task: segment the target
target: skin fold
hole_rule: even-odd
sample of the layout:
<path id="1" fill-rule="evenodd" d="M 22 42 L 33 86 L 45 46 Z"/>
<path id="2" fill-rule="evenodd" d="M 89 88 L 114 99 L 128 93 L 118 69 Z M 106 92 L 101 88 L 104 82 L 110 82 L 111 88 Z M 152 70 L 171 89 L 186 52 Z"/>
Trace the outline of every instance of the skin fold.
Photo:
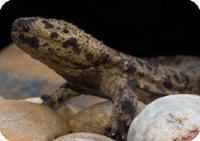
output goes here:
<path id="1" fill-rule="evenodd" d="M 172 67 L 169 65 L 161 65 L 153 60 L 149 61 L 128 55 L 120 52 L 108 47 L 87 33 L 70 23 L 61 20 L 51 19 L 46 19 L 38 17 L 30 17 L 28 18 L 21 18 L 16 20 L 13 24 L 11 34 L 14 43 L 23 50 L 34 58 L 42 62 L 66 79 L 68 83 L 67 87 L 80 93 L 90 94 L 103 97 L 112 100 L 114 105 L 111 125 L 105 129 L 109 136 L 115 137 L 118 140 L 126 140 L 126 136 L 128 131 L 129 126 L 134 118 L 137 107 L 138 100 L 140 100 L 146 104 L 159 97 L 172 94 L 185 93 L 190 93 L 199 94 L 199 83 L 200 77 L 198 74 L 199 67 L 195 67 L 191 68 L 186 71 L 180 67 Z"/>

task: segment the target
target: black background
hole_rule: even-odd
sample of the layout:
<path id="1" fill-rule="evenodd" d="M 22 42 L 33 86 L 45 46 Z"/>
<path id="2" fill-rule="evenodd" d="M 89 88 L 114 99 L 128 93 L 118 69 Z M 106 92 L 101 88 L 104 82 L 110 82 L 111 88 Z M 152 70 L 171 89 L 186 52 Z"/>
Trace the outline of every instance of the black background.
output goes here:
<path id="1" fill-rule="evenodd" d="M 3 6 L 0 12 L 0 49 L 11 43 L 10 35 L 10 31 L 12 23 L 17 17 L 40 16 L 50 18 L 64 19 L 75 24 L 102 41 L 111 47 L 133 55 L 140 56 L 176 55 L 181 54 L 200 55 L 199 43 L 200 37 L 200 12 L 196 4 L 188 0 L 117 0 L 106 0 L 108 1 L 100 0 L 51 0 L 47 1 L 41 0 L 11 0 Z"/>

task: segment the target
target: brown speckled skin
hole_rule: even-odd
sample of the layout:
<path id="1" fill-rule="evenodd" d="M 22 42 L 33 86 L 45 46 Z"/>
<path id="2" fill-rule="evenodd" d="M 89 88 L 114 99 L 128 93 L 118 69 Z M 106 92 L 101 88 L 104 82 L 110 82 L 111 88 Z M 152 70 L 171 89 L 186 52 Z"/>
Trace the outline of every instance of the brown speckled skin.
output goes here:
<path id="1" fill-rule="evenodd" d="M 168 66 L 163 66 L 149 63 L 141 59 L 119 52 L 108 47 L 82 30 L 71 24 L 61 20 L 38 18 L 40 17 L 33 17 L 31 18 L 20 18 L 14 22 L 11 33 L 13 41 L 22 49 L 33 57 L 39 60 L 54 70 L 68 81 L 71 87 L 87 94 L 90 94 L 105 97 L 113 100 L 114 105 L 113 114 L 113 118 L 110 129 L 109 126 L 106 130 L 111 136 L 115 136 L 118 140 L 125 140 L 128 128 L 135 115 L 138 98 L 143 102 L 148 103 L 156 98 L 170 94 L 183 93 L 194 93 L 199 94 L 199 84 L 200 76 L 195 74 L 198 72 L 183 71 L 178 68 L 172 68 Z"/>

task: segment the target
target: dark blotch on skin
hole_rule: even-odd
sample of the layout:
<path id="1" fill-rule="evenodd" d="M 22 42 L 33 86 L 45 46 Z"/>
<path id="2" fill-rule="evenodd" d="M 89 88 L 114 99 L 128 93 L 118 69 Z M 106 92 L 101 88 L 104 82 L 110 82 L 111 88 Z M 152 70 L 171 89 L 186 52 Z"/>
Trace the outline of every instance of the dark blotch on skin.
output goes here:
<path id="1" fill-rule="evenodd" d="M 62 46 L 65 48 L 70 47 L 68 46 L 77 47 L 79 46 L 78 43 L 78 42 L 76 38 L 69 38 L 68 40 L 64 42 Z"/>
<path id="2" fill-rule="evenodd" d="M 149 86 L 148 85 L 144 85 L 143 89 L 146 91 L 149 91 Z"/>
<path id="3" fill-rule="evenodd" d="M 165 80 L 163 83 L 164 87 L 170 90 L 173 88 L 173 85 L 170 80 Z"/>
<path id="4" fill-rule="evenodd" d="M 67 30 L 69 29 L 64 28 L 63 32 L 66 33 L 70 32 Z"/>
<path id="5" fill-rule="evenodd" d="M 132 102 L 129 100 L 125 100 L 121 102 L 121 107 L 123 111 L 124 112 L 129 114 L 130 115 L 131 115 L 135 112 Z"/>
<path id="6" fill-rule="evenodd" d="M 138 76 L 141 78 L 145 76 L 145 74 L 141 72 L 140 72 L 139 71 Z"/>
<path id="7" fill-rule="evenodd" d="M 179 79 L 178 75 L 174 74 L 174 79 L 179 83 L 180 83 L 180 79 Z"/>
<path id="8" fill-rule="evenodd" d="M 127 83 L 130 88 L 134 91 L 135 91 L 139 88 L 137 88 L 139 84 L 138 83 L 137 81 L 133 80 L 128 80 L 128 82 Z"/>
<path id="9" fill-rule="evenodd" d="M 86 57 L 87 61 L 91 61 L 93 58 L 93 54 L 89 53 L 85 55 L 87 56 Z"/>
<path id="10" fill-rule="evenodd" d="M 53 28 L 54 26 L 52 24 L 45 20 L 42 20 L 42 22 L 44 25 L 46 29 Z"/>
<path id="11" fill-rule="evenodd" d="M 60 35 L 56 32 L 52 32 L 50 36 L 52 38 L 56 38 Z"/>
<path id="12" fill-rule="evenodd" d="M 32 47 L 34 48 L 38 48 L 39 46 L 39 40 L 35 37 L 27 37 L 23 35 L 25 34 L 21 34 L 20 33 L 19 38 L 23 43 L 27 44 Z"/>
<path id="13" fill-rule="evenodd" d="M 44 47 L 48 47 L 49 45 L 46 41 L 43 45 Z"/>
<path id="14" fill-rule="evenodd" d="M 135 64 L 129 63 L 127 64 L 125 64 L 124 68 L 125 66 L 125 71 L 128 73 L 134 73 L 132 72 L 136 71 L 136 67 Z"/>

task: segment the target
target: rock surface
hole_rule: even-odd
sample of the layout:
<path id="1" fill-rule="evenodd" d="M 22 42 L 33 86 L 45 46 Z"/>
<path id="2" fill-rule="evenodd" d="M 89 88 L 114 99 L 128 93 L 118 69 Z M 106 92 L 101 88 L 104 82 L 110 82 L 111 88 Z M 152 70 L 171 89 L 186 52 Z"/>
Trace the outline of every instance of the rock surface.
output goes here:
<path id="1" fill-rule="evenodd" d="M 200 129 L 200 96 L 194 95 L 188 95 L 184 94 L 186 95 L 173 95 L 164 97 L 157 100 L 146 106 L 144 110 L 134 119 L 130 127 L 127 140 L 130 141 L 190 141 L 196 138 L 196 137 L 199 133 Z"/>
<path id="2" fill-rule="evenodd" d="M 74 134 L 69 134 L 58 138 L 55 140 L 53 141 L 114 141 L 114 140 L 109 138 L 102 135 L 91 133 L 72 133 Z"/>
<path id="3" fill-rule="evenodd" d="M 112 112 L 113 105 L 111 101 L 106 101 L 87 108 L 80 112 L 72 118 L 69 122 L 70 131 L 75 132 L 91 132 L 95 133 L 104 134 L 105 132 L 105 128 L 110 125 Z"/>
<path id="4" fill-rule="evenodd" d="M 72 106 L 77 109 L 78 112 L 84 109 L 97 104 L 103 102 L 108 101 L 108 99 L 105 99 L 100 97 L 89 95 L 83 95 L 82 93 L 82 95 L 69 99 L 66 103 Z"/>
<path id="5" fill-rule="evenodd" d="M 83 110 L 87 108 L 97 104 L 100 103 L 107 101 L 109 100 L 99 97 L 90 95 L 86 95 L 82 94 L 82 95 L 71 98 L 65 102 L 65 104 L 58 109 L 57 112 L 67 121 L 68 121 L 78 113 Z M 86 116 L 88 115 L 84 115 L 84 117 Z"/>
<path id="6" fill-rule="evenodd" d="M 12 44 L 6 48 L 2 51 L 0 53 L 0 95 L 4 96 L 6 98 L 18 98 L 18 99 L 38 96 L 42 94 L 49 94 L 60 86 L 65 82 L 65 80 L 53 71 L 43 64 L 33 59 L 28 55 L 21 50 L 15 45 Z"/>
<path id="7" fill-rule="evenodd" d="M 45 106 L 24 101 L 12 100 L 4 100 L 0 101 L 0 130 L 4 136 L 6 138 L 10 141 L 45 141 L 52 140 L 64 134 L 68 133 L 68 125 L 67 125 L 65 120 L 59 116 L 56 112 Z"/>
<path id="8" fill-rule="evenodd" d="M 71 119 L 68 119 L 69 123 L 70 131 L 75 132 L 91 132 L 95 133 L 104 134 L 105 132 L 105 128 L 109 126 L 111 121 L 112 111 L 113 107 L 113 103 L 110 101 L 103 101 L 105 102 L 101 102 L 92 106 L 90 106 L 84 109 L 78 113 L 77 114 L 73 114 L 73 116 L 71 116 Z M 145 106 L 146 105 L 139 101 L 138 104 L 137 114 L 138 114 L 142 111 Z M 70 113 L 71 112 L 67 112 L 69 113 L 66 113 L 66 117 L 69 117 Z M 71 110 L 67 110 L 69 111 Z"/>

